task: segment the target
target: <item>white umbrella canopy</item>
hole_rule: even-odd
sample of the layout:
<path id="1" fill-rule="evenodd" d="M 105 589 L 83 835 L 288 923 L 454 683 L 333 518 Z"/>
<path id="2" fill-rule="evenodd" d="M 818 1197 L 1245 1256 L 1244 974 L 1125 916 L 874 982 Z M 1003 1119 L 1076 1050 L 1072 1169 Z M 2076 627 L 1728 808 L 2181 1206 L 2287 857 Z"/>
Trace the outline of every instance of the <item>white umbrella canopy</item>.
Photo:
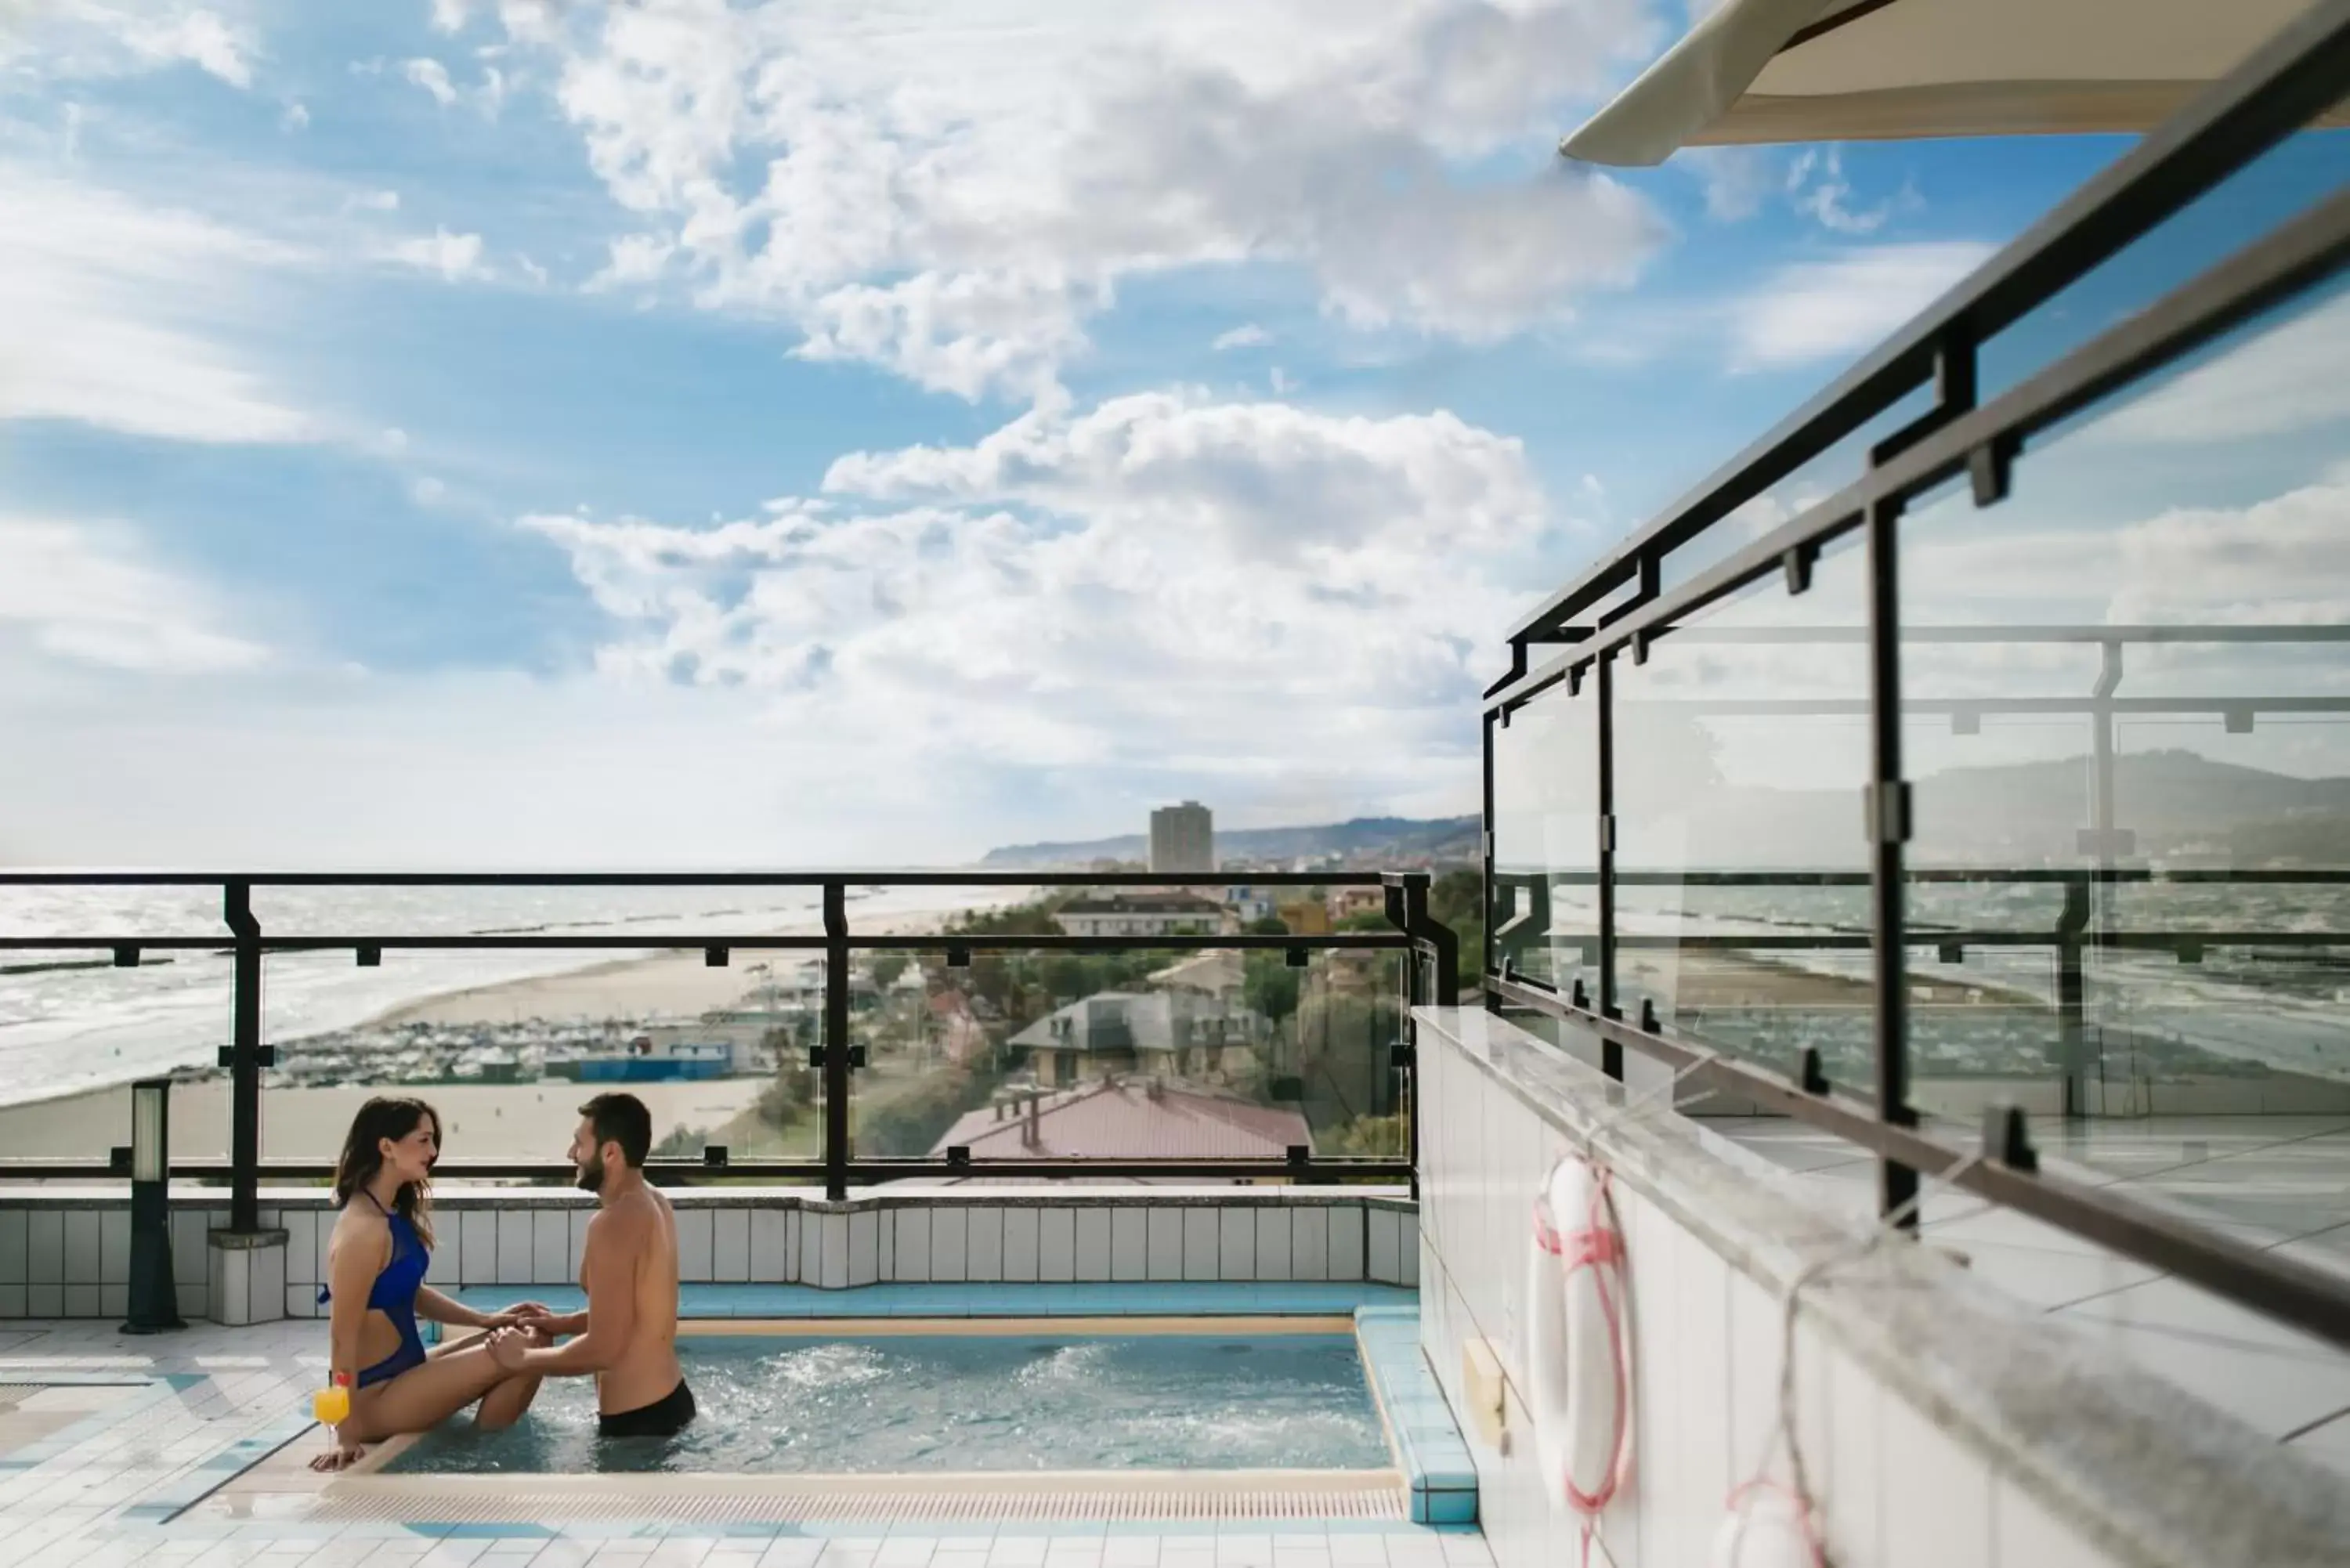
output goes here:
<path id="1" fill-rule="evenodd" d="M 1655 165 L 1683 146 L 2085 132 L 2143 132 L 2152 129 L 2312 7 L 2313 0 L 1724 0 L 1627 88 L 1561 143 L 1564 154 L 1582 161 L 1619 166 Z M 2328 123 L 2345 123 L 2340 106 Z"/>

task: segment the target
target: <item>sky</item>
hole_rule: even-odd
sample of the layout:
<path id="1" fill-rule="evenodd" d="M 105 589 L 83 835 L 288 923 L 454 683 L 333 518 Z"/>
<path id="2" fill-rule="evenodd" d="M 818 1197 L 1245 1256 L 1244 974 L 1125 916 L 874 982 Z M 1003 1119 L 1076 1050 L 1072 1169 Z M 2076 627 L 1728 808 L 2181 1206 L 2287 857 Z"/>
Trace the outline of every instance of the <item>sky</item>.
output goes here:
<path id="1" fill-rule="evenodd" d="M 0 0 L 0 864 L 286 867 L 880 866 L 967 863 L 995 844 L 1139 831 L 1152 805 L 1196 797 L 1233 827 L 1475 810 L 1479 691 L 1504 669 L 1513 618 L 1810 394 L 2122 149 L 2109 139 L 1690 152 L 1655 171 L 1608 173 L 1561 165 L 1555 141 L 1688 25 L 1683 0 L 1519 0 L 850 3 Z"/>

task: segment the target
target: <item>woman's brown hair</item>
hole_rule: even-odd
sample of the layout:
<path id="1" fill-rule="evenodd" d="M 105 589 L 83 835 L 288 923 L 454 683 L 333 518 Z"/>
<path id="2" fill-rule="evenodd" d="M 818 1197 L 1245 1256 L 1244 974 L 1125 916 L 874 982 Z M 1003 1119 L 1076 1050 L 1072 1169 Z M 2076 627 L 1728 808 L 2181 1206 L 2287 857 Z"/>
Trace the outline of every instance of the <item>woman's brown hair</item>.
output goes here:
<path id="1" fill-rule="evenodd" d="M 431 1119 L 437 1141 L 444 1126 L 434 1108 L 418 1097 L 371 1097 L 357 1112 L 337 1168 L 334 1193 L 337 1208 L 346 1206 L 355 1195 L 370 1185 L 382 1168 L 381 1141 L 397 1142 L 410 1136 L 422 1120 Z M 394 1210 L 407 1219 L 426 1248 L 432 1246 L 428 1182 L 402 1183 L 394 1200 Z"/>

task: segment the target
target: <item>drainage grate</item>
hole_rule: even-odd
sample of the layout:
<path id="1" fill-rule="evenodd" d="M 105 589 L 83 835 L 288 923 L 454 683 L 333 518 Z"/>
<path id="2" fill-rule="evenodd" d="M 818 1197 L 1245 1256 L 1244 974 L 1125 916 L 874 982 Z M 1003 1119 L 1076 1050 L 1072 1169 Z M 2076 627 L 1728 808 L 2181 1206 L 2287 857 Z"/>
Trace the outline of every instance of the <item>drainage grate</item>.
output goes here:
<path id="1" fill-rule="evenodd" d="M 44 1390 L 47 1385 L 26 1385 L 0 1384 L 0 1410 L 13 1409 L 28 1397 Z"/>
<path id="2" fill-rule="evenodd" d="M 499 1523 L 554 1520 L 652 1519 L 699 1523 L 956 1522 L 1086 1521 L 1199 1521 L 1317 1519 L 1400 1521 L 1406 1517 L 1400 1486 L 1390 1484 L 1361 1490 L 1283 1490 L 1216 1491 L 818 1492 L 764 1489 L 696 1494 L 512 1489 L 486 1494 L 436 1490 L 428 1484 L 354 1494 L 327 1494 L 307 1519 L 338 1522 Z"/>

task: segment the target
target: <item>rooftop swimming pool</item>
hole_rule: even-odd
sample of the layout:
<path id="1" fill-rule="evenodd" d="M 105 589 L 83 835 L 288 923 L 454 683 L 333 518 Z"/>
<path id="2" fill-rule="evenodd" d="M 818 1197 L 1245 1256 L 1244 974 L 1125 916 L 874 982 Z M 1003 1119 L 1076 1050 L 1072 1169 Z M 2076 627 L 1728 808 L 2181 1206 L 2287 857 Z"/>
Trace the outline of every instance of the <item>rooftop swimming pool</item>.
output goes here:
<path id="1" fill-rule="evenodd" d="M 461 1418 L 402 1449 L 385 1464 L 382 1474 L 608 1473 L 830 1473 L 1308 1469 L 1384 1469 L 1394 1463 L 1352 1334 L 1306 1332 L 1083 1334 L 1042 1324 L 1026 1330 L 861 1335 L 693 1334 L 679 1343 L 701 1415 L 674 1439 L 598 1438 L 593 1388 L 586 1379 L 549 1380 L 526 1419 L 506 1433 L 483 1434 Z"/>

